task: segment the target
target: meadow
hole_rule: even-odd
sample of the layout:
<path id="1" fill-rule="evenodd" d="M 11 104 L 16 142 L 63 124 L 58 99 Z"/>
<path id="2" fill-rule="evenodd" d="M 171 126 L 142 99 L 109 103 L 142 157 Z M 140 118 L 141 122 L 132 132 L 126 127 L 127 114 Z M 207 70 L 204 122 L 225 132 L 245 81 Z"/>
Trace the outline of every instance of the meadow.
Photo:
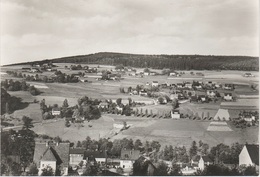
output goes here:
<path id="1" fill-rule="evenodd" d="M 244 129 L 237 129 L 228 122 L 227 125 L 232 131 L 207 131 L 211 121 L 192 120 L 184 119 L 179 120 L 138 117 L 131 116 L 129 117 L 119 115 L 103 114 L 100 119 L 80 124 L 73 124 L 69 127 L 65 127 L 65 119 L 59 119 L 50 122 L 46 121 L 36 125 L 33 129 L 36 133 L 42 134 L 46 134 L 53 137 L 58 136 L 65 140 L 69 140 L 73 142 L 84 140 L 88 136 L 94 139 L 104 137 L 112 140 L 127 137 L 125 138 L 139 139 L 143 141 L 148 140 L 154 140 L 158 141 L 163 145 L 171 144 L 175 146 L 190 146 L 191 141 L 195 140 L 197 141 L 201 140 L 212 146 L 220 143 L 231 144 L 234 142 L 246 143 L 244 142 L 253 143 L 258 142 L 258 127 L 251 127 Z M 183 71 L 186 73 L 181 77 L 170 77 L 165 75 L 136 77 L 124 75 L 120 81 L 98 81 L 92 78 L 86 78 L 93 83 L 49 83 L 27 82 L 38 88 L 42 93 L 37 96 L 32 96 L 30 93 L 21 91 L 13 92 L 8 91 L 11 95 L 19 97 L 25 102 L 30 102 L 29 106 L 22 110 L 17 110 L 10 116 L 21 119 L 23 115 L 29 116 L 35 122 L 41 122 L 42 118 L 39 105 L 38 103 L 32 103 L 35 99 L 39 101 L 45 99 L 47 105 L 57 104 L 61 106 L 64 100 L 67 99 L 69 106 L 75 106 L 79 97 L 86 96 L 95 99 L 104 100 L 109 99 L 114 100 L 121 98 L 126 101 L 129 97 L 134 101 L 153 101 L 152 98 L 134 95 L 120 93 L 119 88 L 124 86 L 125 90 L 129 87 L 136 87 L 136 85 L 144 85 L 148 82 L 157 81 L 161 84 L 167 83 L 174 84 L 186 81 L 192 82 L 192 80 L 207 81 L 226 83 L 233 83 L 237 84 L 234 94 L 238 95 L 258 95 L 258 92 L 253 92 L 249 85 L 254 84 L 258 84 L 258 72 L 250 72 L 257 77 L 247 78 L 243 77 L 244 71 L 198 71 Z M 217 111 L 220 107 L 221 102 L 204 104 L 186 102 L 181 104 L 179 109 L 182 114 L 198 114 L 200 117 L 203 113 L 205 116 L 209 113 L 210 117 L 214 117 Z M 168 112 L 172 109 L 171 104 L 159 105 L 151 105 L 139 106 L 138 109 L 143 109 L 143 113 L 147 109 L 149 114 L 151 110 L 155 114 Z M 131 127 L 129 129 L 119 132 L 113 128 L 113 124 L 124 121 Z M 64 68 L 64 66 L 70 66 L 70 64 L 57 63 L 57 69 L 68 74 L 77 73 L 80 71 L 72 71 Z M 9 70 L 17 70 L 21 71 L 21 67 L 29 67 L 27 66 L 12 66 L 0 68 L 2 72 Z M 5 74 L 1 74 L 1 80 L 6 79 L 17 80 L 21 78 L 13 78 Z M 98 70 L 113 69 L 112 66 L 100 65 Z M 201 72 L 205 76 L 196 76 L 190 75 L 190 72 Z M 50 76 L 54 72 L 46 72 L 38 74 L 41 76 Z M 91 67 L 97 67 L 98 65 L 88 65 Z M 161 72 L 159 69 L 153 71 Z M 143 69 L 137 68 L 141 72 Z M 222 90 L 221 93 L 226 92 Z"/>

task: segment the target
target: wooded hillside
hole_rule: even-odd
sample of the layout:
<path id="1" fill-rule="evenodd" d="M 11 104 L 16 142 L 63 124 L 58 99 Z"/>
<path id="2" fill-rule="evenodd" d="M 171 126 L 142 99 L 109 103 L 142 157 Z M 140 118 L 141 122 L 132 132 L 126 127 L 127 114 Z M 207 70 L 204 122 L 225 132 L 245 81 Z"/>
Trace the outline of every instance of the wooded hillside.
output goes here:
<path id="1" fill-rule="evenodd" d="M 125 66 L 140 67 L 142 68 L 147 67 L 156 69 L 160 69 L 167 68 L 179 70 L 189 70 L 193 69 L 198 70 L 251 70 L 260 70 L 258 65 L 259 61 L 258 57 L 240 56 L 229 56 L 197 55 L 146 55 L 134 54 L 116 53 L 112 53 L 104 52 L 100 53 L 85 55 L 74 56 L 58 58 L 50 60 L 46 60 L 34 62 L 30 62 L 30 64 L 35 63 L 43 63 L 51 61 L 54 63 L 73 63 L 90 64 L 94 64 L 117 65 L 122 64 Z"/>

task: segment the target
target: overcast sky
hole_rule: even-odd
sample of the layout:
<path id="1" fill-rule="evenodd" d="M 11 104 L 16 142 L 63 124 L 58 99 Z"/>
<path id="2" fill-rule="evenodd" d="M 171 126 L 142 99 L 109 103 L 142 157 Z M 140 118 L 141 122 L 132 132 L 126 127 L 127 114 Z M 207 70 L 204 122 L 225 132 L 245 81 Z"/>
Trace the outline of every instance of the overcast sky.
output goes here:
<path id="1" fill-rule="evenodd" d="M 15 63 L 20 62 L 67 56 L 87 54 L 101 52 L 117 52 L 147 54 L 194 54 L 227 55 L 241 55 L 258 56 L 259 26 L 259 7 L 258 0 L 1 0 L 1 52 L 1 64 Z"/>

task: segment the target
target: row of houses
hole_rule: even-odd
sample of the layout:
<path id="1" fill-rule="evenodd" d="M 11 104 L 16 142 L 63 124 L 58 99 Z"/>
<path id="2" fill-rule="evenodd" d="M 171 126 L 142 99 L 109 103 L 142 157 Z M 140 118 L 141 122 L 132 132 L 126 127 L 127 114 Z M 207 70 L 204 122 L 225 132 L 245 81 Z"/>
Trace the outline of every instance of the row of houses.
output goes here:
<path id="1" fill-rule="evenodd" d="M 35 162 L 39 171 L 39 175 L 41 175 L 43 169 L 51 167 L 55 171 L 59 168 L 61 175 L 68 175 L 68 170 L 70 166 L 74 170 L 78 169 L 80 163 L 84 164 L 89 163 L 92 167 L 98 164 L 101 165 L 113 164 L 114 161 L 117 166 L 122 168 L 126 170 L 126 171 L 133 168 L 133 165 L 136 160 L 149 160 L 149 157 L 141 154 L 139 150 L 122 149 L 120 158 L 114 159 L 108 158 L 105 151 L 95 151 L 87 150 L 80 148 L 71 148 L 69 143 L 52 143 L 36 143 L 35 148 L 33 161 Z M 239 155 L 239 165 L 252 166 L 256 167 L 257 170 L 259 170 L 259 145 L 251 144 L 246 144 L 243 148 Z M 207 156 L 196 155 L 192 158 L 189 164 L 184 165 L 180 164 L 181 166 L 181 170 L 184 175 L 190 175 L 199 170 L 204 170 L 207 165 L 214 164 L 214 161 Z M 169 162 L 165 164 L 167 164 L 170 168 L 173 162 Z M 152 168 L 157 168 L 152 163 Z"/>
<path id="2" fill-rule="evenodd" d="M 114 161 L 118 162 L 118 167 L 125 169 L 132 169 L 134 161 L 140 157 L 140 150 L 130 150 L 122 149 L 120 158 L 114 159 L 107 158 L 107 155 L 105 151 L 98 151 L 88 150 L 81 148 L 71 148 L 69 143 L 57 143 L 48 142 L 44 143 L 36 143 L 35 148 L 33 160 L 36 164 L 39 171 L 38 175 L 41 175 L 43 169 L 51 167 L 54 172 L 59 168 L 62 175 L 68 175 L 68 170 L 70 166 L 76 171 L 79 167 L 80 162 L 84 164 L 88 163 L 93 166 L 98 165 L 96 164 L 103 165 Z"/>

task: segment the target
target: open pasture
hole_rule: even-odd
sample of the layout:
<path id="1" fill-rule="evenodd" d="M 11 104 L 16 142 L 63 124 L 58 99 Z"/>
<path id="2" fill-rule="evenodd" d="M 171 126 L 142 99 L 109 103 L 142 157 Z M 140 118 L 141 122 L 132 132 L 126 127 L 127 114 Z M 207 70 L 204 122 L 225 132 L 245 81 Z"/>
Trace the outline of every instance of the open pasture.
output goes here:
<path id="1" fill-rule="evenodd" d="M 113 137 L 112 139 L 118 139 L 126 137 L 126 138 L 139 139 L 143 141 L 150 140 L 155 140 L 160 142 L 162 146 L 171 144 L 174 146 L 183 146 L 189 147 L 193 140 L 197 141 L 201 140 L 207 143 L 211 146 L 221 143 L 225 142 L 223 143 L 230 145 L 233 143 L 238 142 L 243 143 L 247 142 L 254 143 L 258 142 L 257 133 L 258 135 L 258 129 L 254 128 L 254 127 L 247 129 L 236 131 L 228 132 L 212 131 L 213 132 L 207 131 L 207 129 L 210 123 L 209 121 L 198 121 L 184 120 L 162 119 L 157 119 L 153 124 L 149 124 L 145 127 L 134 127 L 124 131 Z M 251 136 L 250 133 L 257 135 L 255 136 Z M 145 121 L 155 121 L 150 119 Z"/>

